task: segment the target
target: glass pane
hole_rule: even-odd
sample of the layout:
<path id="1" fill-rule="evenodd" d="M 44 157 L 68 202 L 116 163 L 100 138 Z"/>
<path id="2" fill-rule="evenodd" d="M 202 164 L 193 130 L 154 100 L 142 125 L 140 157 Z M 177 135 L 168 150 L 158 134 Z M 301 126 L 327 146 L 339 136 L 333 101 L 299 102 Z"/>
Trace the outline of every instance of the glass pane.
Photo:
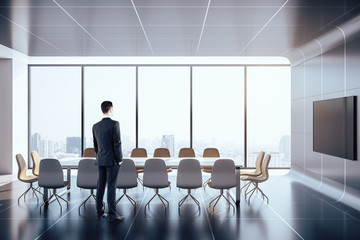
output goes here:
<path id="1" fill-rule="evenodd" d="M 102 102 L 106 100 L 112 101 L 113 105 L 113 119 L 119 121 L 121 135 L 123 156 L 128 158 L 135 145 L 135 134 L 136 86 L 136 67 L 85 67 L 84 76 L 84 125 L 85 147 L 93 147 L 92 126 L 103 118 L 103 115 L 100 107 Z"/>
<path id="2" fill-rule="evenodd" d="M 230 158 L 240 164 L 243 164 L 244 146 L 244 69 L 241 67 L 193 67 L 193 134 L 194 146 L 197 156 L 202 156 L 204 148 L 218 148 L 221 157 Z"/>
<path id="3" fill-rule="evenodd" d="M 290 134 L 291 114 L 290 109 L 291 105 L 290 72 L 290 67 L 247 67 L 247 85 L 248 89 L 247 110 L 247 130 L 248 162 L 248 167 L 254 167 L 256 158 L 259 151 L 263 150 L 272 154 L 269 167 L 290 167 Z"/>
<path id="4" fill-rule="evenodd" d="M 152 156 L 155 148 L 162 147 L 169 148 L 171 156 L 178 156 L 178 152 L 180 148 L 190 146 L 190 67 L 139 67 L 139 146 L 147 149 L 149 156 Z"/>
<path id="5" fill-rule="evenodd" d="M 78 158 L 81 154 L 81 67 L 31 67 L 30 76 L 31 97 L 30 104 L 30 118 L 31 128 L 30 151 L 37 151 L 41 158 L 56 158 L 63 161 L 73 158 Z"/>

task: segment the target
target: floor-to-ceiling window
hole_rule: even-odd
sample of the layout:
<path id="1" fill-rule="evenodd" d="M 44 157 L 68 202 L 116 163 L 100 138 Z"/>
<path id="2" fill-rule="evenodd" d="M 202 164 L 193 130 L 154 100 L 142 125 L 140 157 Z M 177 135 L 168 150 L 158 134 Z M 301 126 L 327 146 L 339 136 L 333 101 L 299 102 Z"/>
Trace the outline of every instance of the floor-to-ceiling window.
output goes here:
<path id="1" fill-rule="evenodd" d="M 81 156 L 82 148 L 93 147 L 91 126 L 102 118 L 100 105 L 103 100 L 111 100 L 114 104 L 114 119 L 120 122 L 123 152 L 125 157 L 129 156 L 132 149 L 136 147 L 146 148 L 150 157 L 155 149 L 159 147 L 169 148 L 172 156 L 176 157 L 180 148 L 192 146 L 195 150 L 197 157 L 201 157 L 204 149 L 208 147 L 214 147 L 219 149 L 221 157 L 231 158 L 246 167 L 253 167 L 258 152 L 262 150 L 272 154 L 270 167 L 290 167 L 290 67 L 271 65 L 229 65 L 223 64 L 201 65 L 115 65 L 81 65 L 67 66 L 31 65 L 29 77 L 30 95 L 30 117 L 29 150 L 39 152 L 41 158 L 52 157 L 64 160 Z"/>
<path id="2" fill-rule="evenodd" d="M 169 149 L 171 156 L 177 156 L 180 148 L 185 147 L 190 147 L 190 67 L 139 67 L 138 73 L 139 123 L 139 146 L 147 149 L 149 155 L 152 155 L 155 148 L 164 147 Z"/>
<path id="3" fill-rule="evenodd" d="M 57 158 L 64 161 L 68 159 L 80 156 L 82 151 L 81 146 L 81 67 L 61 67 L 57 66 L 51 67 L 31 67 L 30 76 L 30 130 L 30 151 L 37 151 L 41 158 Z"/>
<path id="4" fill-rule="evenodd" d="M 247 67 L 247 147 L 248 150 L 247 167 L 254 167 L 256 158 L 259 151 L 263 151 L 271 153 L 270 167 L 290 167 L 290 118 L 291 114 L 290 103 L 290 67 L 280 67 L 272 66 L 258 67 Z"/>
<path id="5" fill-rule="evenodd" d="M 207 67 L 193 67 L 193 142 L 193 146 L 198 156 L 202 156 L 204 148 L 218 148 L 221 157 L 231 158 L 243 164 L 244 156 L 244 67 L 227 67 L 209 66 Z"/>
<path id="6" fill-rule="evenodd" d="M 84 148 L 93 147 L 93 143 L 92 128 L 93 124 L 101 120 L 103 117 L 100 106 L 103 101 L 108 100 L 113 102 L 113 114 L 112 118 L 120 122 L 120 126 L 122 145 L 122 150 L 125 157 L 129 156 L 131 151 L 136 145 L 135 133 L 136 103 L 136 67 L 115 67 L 85 67 L 84 70 Z"/>

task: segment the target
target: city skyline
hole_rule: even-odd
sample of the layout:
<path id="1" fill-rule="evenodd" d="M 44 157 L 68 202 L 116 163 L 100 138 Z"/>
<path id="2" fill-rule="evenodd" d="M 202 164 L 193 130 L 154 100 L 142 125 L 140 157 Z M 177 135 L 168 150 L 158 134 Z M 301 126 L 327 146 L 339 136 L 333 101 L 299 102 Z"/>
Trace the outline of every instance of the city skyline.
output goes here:
<path id="1" fill-rule="evenodd" d="M 67 137 L 63 140 L 43 139 L 39 133 L 34 133 L 31 137 L 31 147 L 30 151 L 38 151 L 40 158 L 57 158 L 60 160 L 65 159 L 80 158 L 82 153 L 81 146 L 81 137 Z M 255 166 L 255 161 L 259 151 L 263 151 L 271 153 L 272 159 L 270 163 L 270 167 L 290 167 L 290 135 L 284 135 L 280 140 L 276 147 L 275 143 L 271 146 L 260 146 L 249 148 L 247 150 L 247 166 Z M 244 162 L 244 149 L 238 146 L 234 147 L 217 143 L 215 143 L 213 139 L 210 141 L 202 141 L 194 142 L 193 149 L 198 157 L 202 156 L 203 150 L 208 147 L 215 147 L 219 149 L 222 158 L 230 158 L 236 161 Z M 176 135 L 162 135 L 161 137 L 146 141 L 142 139 L 144 145 L 140 146 L 148 149 L 148 157 L 152 156 L 155 148 L 161 147 L 168 148 L 172 157 L 176 157 L 180 148 L 185 147 L 189 147 L 189 141 L 182 141 L 176 142 Z M 122 148 L 124 157 L 130 157 L 131 150 L 135 147 L 135 142 L 131 141 L 131 137 L 127 135 L 122 135 Z M 92 137 L 84 139 L 84 148 L 93 147 L 93 142 Z"/>

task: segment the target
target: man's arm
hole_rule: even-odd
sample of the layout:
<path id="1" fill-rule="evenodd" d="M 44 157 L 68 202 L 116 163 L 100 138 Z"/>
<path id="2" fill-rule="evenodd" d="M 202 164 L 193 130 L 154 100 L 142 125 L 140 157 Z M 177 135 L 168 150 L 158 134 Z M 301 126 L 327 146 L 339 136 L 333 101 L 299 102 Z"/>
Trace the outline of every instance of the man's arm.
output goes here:
<path id="1" fill-rule="evenodd" d="M 99 152 L 98 151 L 98 147 L 97 142 L 94 131 L 94 127 L 93 125 L 92 131 L 93 137 L 93 141 L 95 153 Z"/>
<path id="2" fill-rule="evenodd" d="M 118 163 L 122 162 L 123 154 L 122 156 L 121 141 L 121 137 L 119 123 L 120 122 L 116 122 L 113 129 L 113 143 L 115 155 L 118 162 Z"/>

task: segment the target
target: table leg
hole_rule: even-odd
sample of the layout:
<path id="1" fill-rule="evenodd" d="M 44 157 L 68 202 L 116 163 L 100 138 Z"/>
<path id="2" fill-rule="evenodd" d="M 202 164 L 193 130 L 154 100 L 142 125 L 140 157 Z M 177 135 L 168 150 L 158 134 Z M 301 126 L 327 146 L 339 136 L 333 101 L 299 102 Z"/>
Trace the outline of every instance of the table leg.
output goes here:
<path id="1" fill-rule="evenodd" d="M 67 167 L 67 183 L 68 181 L 67 189 L 70 189 L 71 187 L 71 167 Z"/>
<path id="2" fill-rule="evenodd" d="M 241 190 L 240 186 L 241 188 L 240 184 L 241 186 L 240 179 L 240 168 L 236 168 L 236 205 L 239 205 L 240 203 L 240 188 Z"/>

